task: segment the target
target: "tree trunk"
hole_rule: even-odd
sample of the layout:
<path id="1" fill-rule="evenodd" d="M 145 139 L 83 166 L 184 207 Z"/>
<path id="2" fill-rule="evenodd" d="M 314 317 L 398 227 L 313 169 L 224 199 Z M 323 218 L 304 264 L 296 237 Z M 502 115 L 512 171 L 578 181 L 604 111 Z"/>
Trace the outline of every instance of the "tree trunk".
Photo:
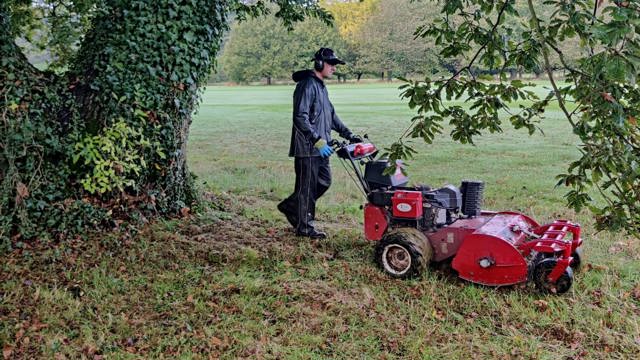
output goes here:
<path id="1" fill-rule="evenodd" d="M 166 0 L 150 1 L 133 2 L 109 1 L 105 11 L 99 12 L 79 51 L 78 62 L 73 65 L 71 70 L 82 117 L 87 120 L 88 129 L 95 133 L 112 124 L 115 119 L 122 117 L 133 127 L 140 128 L 151 142 L 157 144 L 155 149 L 148 149 L 144 155 L 148 167 L 140 176 L 135 192 L 139 195 L 151 196 L 158 206 L 156 210 L 174 212 L 188 205 L 195 199 L 186 160 L 186 146 L 192 114 L 198 105 L 200 86 L 205 84 L 220 43 L 222 29 L 226 29 L 226 3 L 214 0 L 196 0 L 189 2 L 180 2 L 180 7 L 175 8 L 175 1 Z M 134 116 L 136 110 L 147 117 Z M 165 154 L 163 159 L 158 150 Z"/>
<path id="2" fill-rule="evenodd" d="M 271 85 L 272 83 L 272 78 L 271 76 L 267 76 L 267 85 Z"/>
<path id="3" fill-rule="evenodd" d="M 9 110 L 0 112 L 0 139 L 3 151 L 0 155 L 1 178 L 0 247 L 8 243 L 6 237 L 17 235 L 27 238 L 48 233 L 68 233 L 70 225 L 95 227 L 112 216 L 133 216 L 137 213 L 151 215 L 176 213 L 191 205 L 196 198 L 192 177 L 187 166 L 187 142 L 193 113 L 200 99 L 200 86 L 205 85 L 227 24 L 228 2 L 215 0 L 144 0 L 138 1 L 104 0 L 96 10 L 91 29 L 84 38 L 75 61 L 69 65 L 69 71 L 60 77 L 41 72 L 32 66 L 14 43 L 9 24 L 9 10 L 4 1 L 0 3 L 0 51 L 2 66 L 0 73 L 1 94 Z M 92 177 L 98 165 L 74 160 L 80 154 L 76 146 L 90 139 L 104 140 L 106 131 L 123 122 L 144 137 L 124 137 L 121 142 L 133 145 L 137 169 L 123 187 L 97 192 L 88 190 L 80 180 Z M 106 154 L 111 161 L 106 173 L 119 174 L 126 156 Z"/>
<path id="4" fill-rule="evenodd" d="M 357 82 L 358 82 L 360 81 L 363 74 L 362 72 L 358 72 L 357 74 L 356 72 L 357 78 Z"/>
<path id="5" fill-rule="evenodd" d="M 41 232 L 46 225 L 54 229 L 65 226 L 63 208 L 72 208 L 72 203 L 61 205 L 69 193 L 68 188 L 74 176 L 69 168 L 68 152 L 72 144 L 69 134 L 69 112 L 66 108 L 69 94 L 66 84 L 51 73 L 42 72 L 31 65 L 15 42 L 10 31 L 8 11 L 4 2 L 0 6 L 0 59 L 2 66 L 0 73 L 0 96 L 3 105 L 0 114 L 0 212 L 0 253 L 11 245 L 9 238 L 26 239 L 36 236 L 46 237 Z"/>

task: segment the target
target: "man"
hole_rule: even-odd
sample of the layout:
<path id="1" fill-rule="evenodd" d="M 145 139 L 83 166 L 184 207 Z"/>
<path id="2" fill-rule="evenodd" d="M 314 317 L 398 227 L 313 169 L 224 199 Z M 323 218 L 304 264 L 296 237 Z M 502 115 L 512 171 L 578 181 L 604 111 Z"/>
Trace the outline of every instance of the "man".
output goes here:
<path id="1" fill-rule="evenodd" d="M 326 238 L 326 234 L 315 229 L 314 225 L 316 201 L 327 191 L 331 183 L 331 176 L 329 160 L 333 150 L 329 144 L 331 140 L 331 130 L 337 131 L 340 136 L 353 142 L 363 142 L 360 137 L 352 134 L 336 114 L 333 106 L 330 101 L 324 80 L 331 77 L 334 73 L 338 64 L 344 65 L 345 62 L 336 57 L 332 49 L 326 48 L 320 48 L 314 55 L 314 70 L 304 70 L 296 72 L 291 76 L 297 84 L 293 97 L 293 123 L 289 156 L 295 158 L 295 169 L 296 177 L 294 193 L 278 204 L 278 210 L 284 214 L 289 222 L 294 228 L 298 236 L 320 239 Z"/>

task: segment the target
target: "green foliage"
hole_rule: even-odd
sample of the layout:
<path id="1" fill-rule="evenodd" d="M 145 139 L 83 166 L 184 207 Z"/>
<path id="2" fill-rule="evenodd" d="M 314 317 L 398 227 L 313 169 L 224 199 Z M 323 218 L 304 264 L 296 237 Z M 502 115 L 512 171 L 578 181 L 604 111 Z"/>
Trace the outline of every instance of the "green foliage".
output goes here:
<path id="1" fill-rule="evenodd" d="M 44 65 L 50 70 L 63 71 L 71 60 L 77 49 L 83 36 L 91 25 L 90 20 L 93 14 L 97 0 L 78 0 L 66 1 L 54 0 L 32 1 L 10 0 L 9 4 L 13 24 L 11 28 L 15 30 L 14 36 L 22 38 L 28 42 L 28 48 L 33 52 L 46 52 Z"/>
<path id="2" fill-rule="evenodd" d="M 238 82 L 257 81 L 266 78 L 269 83 L 272 78 L 285 79 L 290 78 L 291 73 L 295 70 L 310 67 L 313 54 L 320 47 L 332 47 L 340 55 L 345 47 L 335 28 L 328 26 L 318 19 L 310 19 L 295 25 L 291 31 L 280 25 L 278 19 L 273 16 L 267 16 L 260 19 L 252 19 L 234 24 L 220 60 L 222 67 L 231 80 Z"/>
<path id="3" fill-rule="evenodd" d="M 356 62 L 358 66 L 371 73 L 377 73 L 386 72 L 389 79 L 395 74 L 395 76 L 405 76 L 415 74 L 431 74 L 442 70 L 437 58 L 433 44 L 415 39 L 413 33 L 418 23 L 430 21 L 433 17 L 428 4 L 421 2 L 412 2 L 404 0 L 386 0 L 379 3 L 377 9 L 366 21 L 355 36 L 358 44 Z"/>
<path id="4" fill-rule="evenodd" d="M 80 162 L 83 167 L 90 168 L 80 172 L 86 174 L 80 182 L 85 190 L 92 194 L 104 194 L 115 190 L 124 191 L 125 187 L 134 187 L 137 179 L 142 171 L 147 165 L 143 156 L 145 149 L 152 146 L 140 131 L 128 126 L 124 119 L 120 119 L 109 127 L 103 129 L 99 135 L 87 136 L 76 143 L 74 147 L 75 153 L 72 158 L 74 164 Z"/>
<path id="5" fill-rule="evenodd" d="M 413 32 L 419 22 L 430 17 L 427 4 L 405 0 L 395 0 L 381 1 L 368 1 L 324 2 L 323 4 L 336 20 L 335 27 L 328 26 L 320 20 L 311 18 L 292 27 L 293 32 L 287 32 L 277 24 L 278 20 L 274 17 L 269 17 L 241 22 L 232 26 L 221 59 L 225 74 L 232 80 L 238 82 L 255 81 L 264 78 L 288 79 L 293 70 L 309 66 L 309 60 L 315 49 L 324 46 L 332 47 L 348 63 L 344 66 L 339 67 L 340 75 L 369 73 L 377 75 L 385 71 L 388 76 L 433 73 L 443 70 L 431 45 L 414 39 Z"/>
<path id="6" fill-rule="evenodd" d="M 473 138 L 486 132 L 502 132 L 501 113 L 506 112 L 514 128 L 526 128 L 531 135 L 536 129 L 536 120 L 551 106 L 558 106 L 581 140 L 581 157 L 570 164 L 567 172 L 558 176 L 559 182 L 572 188 L 566 197 L 569 205 L 578 210 L 588 205 L 595 215 L 600 229 L 623 230 L 636 235 L 640 234 L 640 134 L 636 119 L 640 110 L 640 93 L 636 84 L 640 62 L 640 11 L 637 1 L 609 3 L 582 1 L 545 1 L 543 9 L 553 12 L 545 21 L 538 13 L 541 7 L 528 0 L 528 21 L 518 30 L 510 20 L 521 18 L 521 9 L 515 8 L 515 1 L 453 1 L 444 3 L 439 21 L 418 28 L 416 35 L 434 39 L 442 48 L 440 55 L 449 59 L 467 56 L 470 60 L 449 78 L 419 81 L 406 81 L 402 95 L 417 112 L 405 134 L 432 142 L 433 134 L 441 132 L 440 122 L 448 121 L 453 126 L 452 139 L 473 145 Z M 507 70 L 512 67 L 534 70 L 538 67 L 545 70 L 553 89 L 546 98 L 540 99 L 520 81 L 507 81 Z M 499 75 L 499 83 L 482 83 L 477 78 L 473 67 L 478 64 Z M 563 44 L 568 41 L 582 43 L 581 57 L 572 62 L 567 60 Z M 553 74 L 554 64 L 552 54 L 559 60 L 559 68 L 567 73 L 567 86 L 561 87 L 557 84 Z M 530 101 L 530 106 L 519 105 L 515 112 L 513 108 L 516 100 Z M 462 101 L 467 105 L 444 103 L 445 99 Z M 392 156 L 402 157 L 397 150 Z"/>

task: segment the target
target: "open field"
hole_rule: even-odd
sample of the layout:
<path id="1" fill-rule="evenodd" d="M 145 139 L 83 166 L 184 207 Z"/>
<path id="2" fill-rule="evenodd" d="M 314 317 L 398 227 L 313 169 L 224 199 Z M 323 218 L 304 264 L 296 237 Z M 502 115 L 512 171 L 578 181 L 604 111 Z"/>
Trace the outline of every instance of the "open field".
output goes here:
<path id="1" fill-rule="evenodd" d="M 438 186 L 448 183 L 458 185 L 463 178 L 485 180 L 485 208 L 500 210 L 520 210 L 543 222 L 559 217 L 579 220 L 584 226 L 586 266 L 576 275 L 573 288 L 563 296 L 542 296 L 530 285 L 492 289 L 464 282 L 446 270 L 435 268 L 420 279 L 399 282 L 384 275 L 373 265 L 371 244 L 362 239 L 361 196 L 337 158 L 333 157 L 333 186 L 318 204 L 319 227 L 332 235 L 328 241 L 299 240 L 293 236 L 274 205 L 293 190 L 293 162 L 287 156 L 291 126 L 292 86 L 252 87 L 209 87 L 203 96 L 203 104 L 192 125 L 189 148 L 189 162 L 213 205 L 202 213 L 189 219 L 155 223 L 139 232 L 114 233 L 52 246 L 36 242 L 2 257 L 0 267 L 0 347 L 5 358 L 130 359 L 144 358 L 191 359 L 223 358 L 290 359 L 631 359 L 640 357 L 640 241 L 620 234 L 594 233 L 589 214 L 569 211 L 563 201 L 564 188 L 555 188 L 555 178 L 577 154 L 577 141 L 558 112 L 551 111 L 540 125 L 546 135 L 512 131 L 505 123 L 505 132 L 478 137 L 476 146 L 454 144 L 445 133 L 430 146 L 414 140 L 418 155 L 408 163 L 413 181 Z M 413 114 L 398 96 L 397 84 L 330 85 L 328 89 L 338 114 L 353 131 L 366 134 L 381 147 L 387 146 L 403 132 Z"/>

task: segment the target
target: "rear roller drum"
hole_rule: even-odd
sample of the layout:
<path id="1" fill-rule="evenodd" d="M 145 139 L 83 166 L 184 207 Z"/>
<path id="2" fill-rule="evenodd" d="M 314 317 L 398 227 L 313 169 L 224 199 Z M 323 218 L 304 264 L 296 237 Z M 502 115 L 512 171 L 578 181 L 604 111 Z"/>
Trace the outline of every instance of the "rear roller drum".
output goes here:
<path id="1" fill-rule="evenodd" d="M 579 271 L 581 267 L 583 260 L 583 252 L 581 247 L 579 247 L 574 251 L 573 251 L 571 255 L 573 259 L 570 265 L 574 272 L 575 271 Z"/>
<path id="2" fill-rule="evenodd" d="M 419 276 L 432 259 L 433 251 L 429 242 L 426 236 L 418 230 L 414 228 L 400 228 L 387 233 L 381 240 L 376 247 L 375 254 L 376 261 L 383 271 L 392 277 L 404 279 Z"/>
<path id="3" fill-rule="evenodd" d="M 533 278 L 535 283 L 539 290 L 547 293 L 560 294 L 567 292 L 571 287 L 573 280 L 573 271 L 571 267 L 567 267 L 563 274 L 554 282 L 550 281 L 548 277 L 556 266 L 557 260 L 553 258 L 546 258 L 535 265 Z"/>

